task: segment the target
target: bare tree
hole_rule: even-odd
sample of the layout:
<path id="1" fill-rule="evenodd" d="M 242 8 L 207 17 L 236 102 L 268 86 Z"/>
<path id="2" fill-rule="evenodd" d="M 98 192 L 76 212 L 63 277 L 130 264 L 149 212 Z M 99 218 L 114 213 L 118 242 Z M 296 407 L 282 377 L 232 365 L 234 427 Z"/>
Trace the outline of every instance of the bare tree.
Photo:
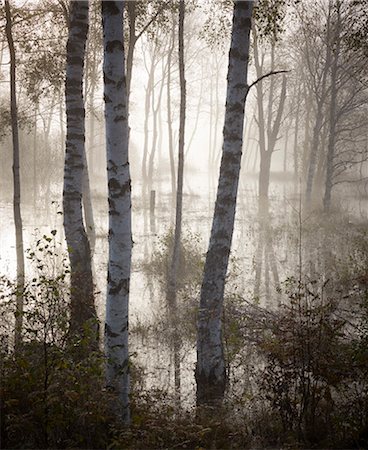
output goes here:
<path id="1" fill-rule="evenodd" d="M 264 72 L 264 57 L 261 57 L 259 49 L 259 41 L 255 27 L 253 27 L 253 39 L 254 59 L 257 77 L 259 81 L 256 85 L 258 113 L 257 121 L 259 133 L 260 164 L 259 181 L 259 199 L 261 203 L 268 199 L 269 183 L 270 178 L 271 160 L 278 139 L 285 102 L 286 96 L 286 77 L 284 74 L 276 113 L 274 113 L 274 107 L 276 95 L 275 77 L 271 75 L 267 101 L 267 110 L 265 111 L 264 101 L 265 101 L 264 83 L 262 79 Z M 275 68 L 275 50 L 276 44 L 275 37 L 272 35 L 270 69 L 272 73 Z"/>

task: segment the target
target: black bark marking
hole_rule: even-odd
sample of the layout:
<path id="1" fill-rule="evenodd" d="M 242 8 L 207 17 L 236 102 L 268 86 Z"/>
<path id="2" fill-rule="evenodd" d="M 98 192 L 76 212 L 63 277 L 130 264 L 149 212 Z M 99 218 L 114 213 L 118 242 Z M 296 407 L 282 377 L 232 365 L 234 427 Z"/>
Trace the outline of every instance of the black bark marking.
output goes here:
<path id="1" fill-rule="evenodd" d="M 113 40 L 115 41 L 110 41 L 106 43 L 105 49 L 107 53 L 111 53 L 115 51 L 113 50 L 117 50 L 121 52 L 123 51 L 123 45 L 121 41 L 119 40 Z"/>
<path id="2" fill-rule="evenodd" d="M 119 336 L 119 334 L 117 333 L 112 332 L 112 331 L 108 324 L 106 322 L 105 325 L 105 333 L 108 337 L 115 338 Z"/>
<path id="3" fill-rule="evenodd" d="M 102 4 L 102 11 L 103 15 L 116 15 L 120 13 L 120 11 L 118 7 L 117 6 L 115 1 L 107 1 L 105 0 L 101 2 Z"/>

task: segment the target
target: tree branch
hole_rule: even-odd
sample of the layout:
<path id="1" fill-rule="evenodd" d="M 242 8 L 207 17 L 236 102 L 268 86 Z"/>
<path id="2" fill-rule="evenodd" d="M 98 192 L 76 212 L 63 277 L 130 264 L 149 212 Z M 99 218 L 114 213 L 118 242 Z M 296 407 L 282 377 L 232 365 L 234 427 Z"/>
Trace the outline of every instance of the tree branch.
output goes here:
<path id="1" fill-rule="evenodd" d="M 260 77 L 252 83 L 250 84 L 248 88 L 248 93 L 251 88 L 264 79 L 273 75 L 278 74 L 284 73 L 288 73 L 291 71 L 287 70 L 281 70 L 279 71 L 272 71 Z"/>
<path id="2" fill-rule="evenodd" d="M 144 33 L 156 19 L 163 10 L 170 5 L 170 2 L 167 2 L 163 4 L 151 18 L 145 25 L 141 31 L 135 36 L 135 41 L 137 41 Z"/>

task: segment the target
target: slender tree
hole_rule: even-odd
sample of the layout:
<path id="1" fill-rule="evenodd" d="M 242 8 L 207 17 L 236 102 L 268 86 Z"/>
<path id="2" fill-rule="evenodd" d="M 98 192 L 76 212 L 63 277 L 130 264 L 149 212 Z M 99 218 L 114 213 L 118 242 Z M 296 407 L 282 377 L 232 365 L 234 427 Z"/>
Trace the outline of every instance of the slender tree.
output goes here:
<path id="1" fill-rule="evenodd" d="M 329 117 L 329 133 L 326 166 L 326 172 L 325 193 L 323 202 L 325 212 L 329 211 L 331 202 L 331 194 L 333 182 L 334 163 L 335 153 L 336 129 L 337 122 L 336 118 L 337 88 L 338 64 L 340 49 L 341 31 L 340 29 L 341 23 L 340 0 L 337 0 L 335 7 L 337 17 L 335 25 L 334 47 L 332 51 L 332 60 L 330 80 L 331 88 L 331 93 Z"/>
<path id="2" fill-rule="evenodd" d="M 124 46 L 123 39 L 123 17 L 124 1 L 102 1 L 104 52 L 104 82 L 105 116 L 107 163 L 109 211 L 109 253 L 106 307 L 105 340 L 105 348 L 107 359 L 107 385 L 116 394 L 115 411 L 124 423 L 128 424 L 130 420 L 129 389 L 128 316 L 132 242 L 131 225 L 131 185 L 128 156 L 128 142 L 129 136 Z"/>
<path id="3" fill-rule="evenodd" d="M 171 182 L 172 198 L 172 205 L 174 204 L 174 200 L 176 191 L 176 180 L 175 167 L 174 152 L 173 133 L 172 124 L 171 97 L 171 67 L 172 55 L 174 48 L 175 38 L 174 15 L 173 17 L 173 26 L 171 36 L 171 40 L 167 58 L 168 58 L 167 81 L 167 114 L 168 136 L 169 155 L 170 165 Z"/>
<path id="4" fill-rule="evenodd" d="M 171 1 L 163 2 L 140 0 L 136 0 L 132 1 L 127 1 L 126 8 L 128 19 L 129 30 L 128 31 L 128 45 L 126 61 L 126 83 L 127 87 L 128 105 L 130 95 L 133 66 L 134 52 L 136 44 L 143 34 L 150 28 L 152 24 L 159 20 L 169 8 L 171 4 Z M 141 27 L 137 28 L 138 23 Z"/>
<path id="5" fill-rule="evenodd" d="M 175 391 L 178 399 L 180 399 L 180 348 L 179 335 L 177 331 L 177 296 L 176 298 L 178 272 L 180 255 L 182 220 L 183 188 L 184 164 L 184 149 L 185 127 L 186 101 L 186 88 L 184 58 L 184 25 L 185 5 L 184 0 L 180 0 L 179 7 L 179 27 L 178 31 L 179 45 L 179 67 L 180 89 L 180 112 L 179 135 L 178 158 L 178 170 L 176 196 L 176 211 L 173 252 L 168 282 L 167 297 L 169 308 L 173 322 L 174 331 L 173 335 L 174 359 Z"/>
<path id="6" fill-rule="evenodd" d="M 6 25 L 5 30 L 9 49 L 10 59 L 10 98 L 11 122 L 13 149 L 13 209 L 15 229 L 17 272 L 17 292 L 15 326 L 15 342 L 16 348 L 21 342 L 21 338 L 23 319 L 23 296 L 25 272 L 24 261 L 23 235 L 22 226 L 21 207 L 20 168 L 20 154 L 19 143 L 18 120 L 16 89 L 16 57 L 12 31 L 13 23 L 9 0 L 5 0 L 5 7 Z"/>
<path id="7" fill-rule="evenodd" d="M 260 81 L 256 85 L 257 95 L 258 117 L 257 121 L 259 133 L 260 163 L 259 182 L 259 199 L 261 204 L 268 200 L 269 183 L 270 179 L 271 160 L 273 155 L 279 134 L 286 96 L 286 76 L 284 75 L 276 114 L 272 114 L 275 102 L 275 82 L 274 77 L 270 77 L 270 84 L 268 92 L 268 101 L 267 112 L 265 111 L 264 102 L 265 95 L 263 82 L 261 79 L 263 75 L 263 58 L 260 58 L 258 46 L 258 37 L 255 28 L 253 28 L 253 36 L 254 58 L 257 76 Z M 271 47 L 271 72 L 274 72 L 274 65 L 276 41 L 276 36 L 272 36 Z"/>
<path id="8" fill-rule="evenodd" d="M 313 186 L 315 174 L 317 168 L 318 156 L 320 152 L 320 136 L 323 125 L 324 107 L 328 93 L 328 74 L 331 63 L 331 50 L 330 45 L 326 45 L 325 56 L 320 74 L 312 65 L 310 51 L 308 47 L 309 43 L 305 38 L 305 52 L 307 64 L 310 74 L 317 74 L 313 76 L 318 80 L 313 84 L 316 101 L 316 110 L 315 121 L 313 131 L 313 136 L 310 145 L 308 169 L 306 187 L 306 201 L 308 205 L 311 202 Z M 328 43 L 330 42 L 331 24 L 330 10 L 329 8 L 326 26 L 326 39 Z M 304 35 L 305 31 L 303 27 Z"/>
<path id="9" fill-rule="evenodd" d="M 82 190 L 85 156 L 85 113 L 83 97 L 83 80 L 85 49 L 88 30 L 88 18 L 89 6 L 88 1 L 71 1 L 70 11 L 69 33 L 67 47 L 66 81 L 65 90 L 67 126 L 66 133 L 66 148 L 64 174 L 63 204 L 64 210 L 64 229 L 69 253 L 71 272 L 71 313 L 70 330 L 72 335 L 81 333 L 87 320 L 96 319 L 96 313 L 94 303 L 90 245 L 87 236 L 83 220 L 82 205 Z"/>
<path id="10" fill-rule="evenodd" d="M 245 100 L 248 90 L 247 79 L 249 52 L 249 42 L 253 1 L 235 1 L 234 6 L 231 44 L 229 56 L 228 77 L 222 156 L 216 202 L 209 245 L 205 265 L 201 293 L 198 323 L 196 379 L 197 387 L 197 405 L 213 405 L 222 402 L 226 385 L 226 376 L 222 336 L 222 317 L 225 282 L 231 246 L 234 224 L 242 148 Z"/>

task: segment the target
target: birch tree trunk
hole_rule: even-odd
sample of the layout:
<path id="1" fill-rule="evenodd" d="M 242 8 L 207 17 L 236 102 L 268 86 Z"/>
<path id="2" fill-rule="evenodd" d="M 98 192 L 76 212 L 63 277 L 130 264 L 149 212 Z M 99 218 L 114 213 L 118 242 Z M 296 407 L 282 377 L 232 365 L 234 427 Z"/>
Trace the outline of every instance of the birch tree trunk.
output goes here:
<path id="1" fill-rule="evenodd" d="M 223 400 L 226 384 L 226 376 L 222 336 L 222 318 L 225 282 L 233 233 L 242 149 L 245 101 L 248 90 L 247 77 L 249 54 L 249 40 L 253 2 L 235 1 L 234 6 L 231 46 L 229 54 L 228 79 L 225 118 L 223 133 L 223 146 L 217 195 L 208 252 L 207 252 L 202 285 L 198 321 L 196 381 L 197 385 L 197 406 L 220 404 Z"/>
<path id="2" fill-rule="evenodd" d="M 82 333 L 86 322 L 91 320 L 96 321 L 96 313 L 94 303 L 90 247 L 83 220 L 82 205 L 82 187 L 84 171 L 85 153 L 85 113 L 83 97 L 83 80 L 85 49 L 88 30 L 88 18 L 89 8 L 88 1 L 72 1 L 70 8 L 69 34 L 67 46 L 66 85 L 65 89 L 67 126 L 66 135 L 66 148 L 64 174 L 63 205 L 64 211 L 64 227 L 70 260 L 71 274 L 71 311 L 70 328 L 71 336 Z"/>
<path id="3" fill-rule="evenodd" d="M 23 296 L 25 276 L 24 259 L 23 234 L 22 227 L 21 206 L 20 171 L 20 154 L 19 143 L 18 120 L 17 105 L 16 88 L 16 59 L 12 28 L 13 24 L 10 7 L 9 0 L 5 0 L 5 7 L 6 23 L 5 28 L 10 56 L 10 96 L 11 122 L 13 149 L 13 210 L 15 229 L 16 260 L 17 262 L 17 292 L 16 303 L 15 326 L 15 347 L 17 348 L 21 343 L 21 337 L 23 321 Z"/>
<path id="4" fill-rule="evenodd" d="M 116 413 L 126 425 L 130 422 L 129 389 L 130 391 L 128 339 L 128 315 L 132 244 L 131 223 L 131 185 L 128 156 L 128 142 L 129 138 L 127 98 L 123 37 L 123 19 L 124 1 L 103 1 L 102 6 L 104 45 L 104 86 L 106 141 L 108 184 L 109 214 L 109 248 L 108 279 L 106 305 L 105 346 L 107 361 L 106 373 L 108 386 L 116 395 L 116 401 L 114 407 Z"/>

